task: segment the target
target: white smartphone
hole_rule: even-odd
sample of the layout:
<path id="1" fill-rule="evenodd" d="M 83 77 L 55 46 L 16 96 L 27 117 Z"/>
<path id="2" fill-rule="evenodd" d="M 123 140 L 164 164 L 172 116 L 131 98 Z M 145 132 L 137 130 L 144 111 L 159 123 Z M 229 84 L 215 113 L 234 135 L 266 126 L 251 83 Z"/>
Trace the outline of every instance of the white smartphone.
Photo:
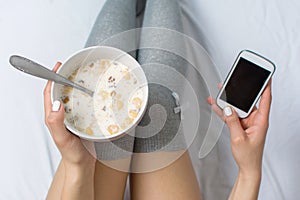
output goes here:
<path id="1" fill-rule="evenodd" d="M 241 119 L 249 115 L 259 99 L 269 80 L 273 74 L 275 70 L 275 66 L 272 62 L 265 58 L 255 53 L 248 50 L 243 50 L 238 56 L 231 69 L 216 99 L 217 105 L 223 109 L 224 107 L 229 106 L 233 107 Z"/>

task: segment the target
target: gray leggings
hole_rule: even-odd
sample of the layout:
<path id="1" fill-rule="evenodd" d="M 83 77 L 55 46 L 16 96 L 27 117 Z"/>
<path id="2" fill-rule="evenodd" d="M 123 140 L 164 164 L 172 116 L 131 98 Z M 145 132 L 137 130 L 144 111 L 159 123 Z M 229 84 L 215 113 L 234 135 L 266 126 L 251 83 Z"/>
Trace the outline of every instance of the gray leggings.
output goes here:
<path id="1" fill-rule="evenodd" d="M 149 83 L 149 96 L 147 109 L 143 118 L 135 131 L 135 137 L 127 135 L 112 142 L 102 143 L 95 143 L 95 145 L 98 159 L 116 159 L 135 153 L 145 153 L 159 151 L 173 151 L 186 149 L 185 139 L 182 130 L 180 112 L 174 112 L 174 108 L 178 107 L 178 99 L 174 98 L 175 92 L 180 92 L 182 84 L 179 80 L 177 81 L 162 69 L 173 69 L 184 76 L 187 63 L 181 57 L 174 54 L 168 50 L 171 42 L 175 44 L 175 48 L 182 48 L 183 44 L 179 41 L 174 41 L 174 38 L 165 36 L 163 29 L 170 29 L 175 31 L 182 32 L 181 12 L 177 0 L 107 0 L 97 18 L 93 28 L 87 40 L 86 46 L 105 45 L 119 48 L 129 53 L 136 58 L 143 68 Z M 173 82 L 177 91 L 175 91 L 163 83 Z M 159 43 L 160 49 L 150 48 L 152 43 Z M 153 27 L 160 28 L 159 31 L 148 30 L 146 27 Z M 140 27 L 143 29 L 133 30 Z"/>

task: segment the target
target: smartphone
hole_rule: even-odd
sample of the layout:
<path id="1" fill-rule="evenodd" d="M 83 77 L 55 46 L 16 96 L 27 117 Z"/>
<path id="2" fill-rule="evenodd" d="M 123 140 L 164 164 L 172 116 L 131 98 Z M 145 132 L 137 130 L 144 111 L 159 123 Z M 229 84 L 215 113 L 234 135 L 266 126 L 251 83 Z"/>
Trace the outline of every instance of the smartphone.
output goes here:
<path id="1" fill-rule="evenodd" d="M 263 91 L 274 72 L 276 67 L 272 62 L 265 58 L 251 51 L 247 50 L 244 50 L 240 52 L 224 82 L 223 86 L 220 90 L 216 99 L 217 105 L 223 109 L 224 107 L 229 106 L 234 108 L 240 118 L 244 118 L 248 116 L 251 112 L 259 99 Z"/>

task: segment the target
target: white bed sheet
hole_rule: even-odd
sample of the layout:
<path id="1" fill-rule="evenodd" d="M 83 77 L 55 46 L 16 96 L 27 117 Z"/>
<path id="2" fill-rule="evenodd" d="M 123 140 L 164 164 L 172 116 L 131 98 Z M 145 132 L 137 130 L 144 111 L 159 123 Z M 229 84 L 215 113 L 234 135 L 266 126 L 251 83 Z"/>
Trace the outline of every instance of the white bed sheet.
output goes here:
<path id="1" fill-rule="evenodd" d="M 250 49 L 259 53 L 272 60 L 277 66 L 272 85 L 273 100 L 271 113 L 269 130 L 266 142 L 263 166 L 263 176 L 259 199 L 289 200 L 300 199 L 300 195 L 297 189 L 300 185 L 300 174 L 299 170 L 300 164 L 299 150 L 300 138 L 299 131 L 300 127 L 299 122 L 300 101 L 297 97 L 299 93 L 300 80 L 299 76 L 300 70 L 299 66 L 300 58 L 300 17 L 299 13 L 300 2 L 292 0 L 282 1 L 273 0 L 261 1 L 245 0 L 241 1 L 237 0 L 224 1 L 212 0 L 182 0 L 181 2 L 185 18 L 185 23 L 189 34 L 204 46 L 215 63 L 223 80 L 237 55 L 242 49 Z M 218 143 L 208 157 L 199 161 L 196 165 L 205 199 L 225 199 L 229 193 L 236 174 L 236 168 L 230 151 L 228 130 L 225 128 Z"/>
<path id="2" fill-rule="evenodd" d="M 43 122 L 43 109 L 42 92 L 45 82 L 22 74 L 11 68 L 8 63 L 9 55 L 16 53 L 27 56 L 51 68 L 57 60 L 63 61 L 73 52 L 83 47 L 95 19 L 104 2 L 93 0 L 88 2 L 82 1 L 53 0 L 45 1 L 30 0 L 26 1 L 15 0 L 9 1 L 0 0 L 0 67 L 0 74 L 1 80 L 0 89 L 3 93 L 0 101 L 1 109 L 0 120 L 2 129 L 1 134 L 0 154 L 1 158 L 0 173 L 0 199 L 44 199 L 58 163 L 60 156 Z M 260 1 L 246 0 L 242 1 L 236 0 L 225 1 L 213 0 L 181 0 L 181 5 L 183 10 L 186 33 L 203 45 L 215 63 L 222 78 L 224 78 L 239 51 L 243 49 L 251 49 L 273 60 L 278 67 L 273 79 L 273 100 L 269 131 L 266 143 L 263 167 L 263 177 L 259 199 L 273 199 L 277 200 L 288 199 L 300 199 L 300 194 L 296 191 L 300 186 L 300 158 L 298 154 L 300 141 L 298 117 L 300 110 L 300 100 L 297 99 L 300 83 L 298 76 L 300 69 L 298 65 L 300 61 L 300 16 L 297 12 L 300 8 L 300 2 L 295 0 L 278 1 L 274 0 Z M 192 148 L 191 154 L 204 197 L 209 200 L 226 199 L 232 186 L 237 170 L 230 151 L 228 130 L 224 128 L 220 139 L 214 149 L 205 159 L 199 160 L 197 148 Z"/>
<path id="3" fill-rule="evenodd" d="M 2 129 L 1 134 L 0 155 L 1 159 L 0 172 L 0 199 L 6 200 L 33 199 L 45 199 L 46 194 L 59 161 L 60 155 L 55 146 L 43 122 L 43 91 L 46 81 L 36 79 L 20 73 L 11 67 L 8 62 L 8 59 L 11 54 L 20 54 L 37 61 L 51 69 L 57 61 L 64 61 L 69 55 L 83 47 L 96 17 L 104 2 L 105 1 L 93 0 L 88 2 L 84 1 L 52 0 L 48 1 L 29 0 L 29 1 L 16 0 L 8 1 L 0 0 L 0 42 L 1 46 L 0 51 L 0 72 L 1 82 L 0 90 L 2 92 L 0 103 L 2 106 L 2 111 L 0 115 L 0 120 Z"/>

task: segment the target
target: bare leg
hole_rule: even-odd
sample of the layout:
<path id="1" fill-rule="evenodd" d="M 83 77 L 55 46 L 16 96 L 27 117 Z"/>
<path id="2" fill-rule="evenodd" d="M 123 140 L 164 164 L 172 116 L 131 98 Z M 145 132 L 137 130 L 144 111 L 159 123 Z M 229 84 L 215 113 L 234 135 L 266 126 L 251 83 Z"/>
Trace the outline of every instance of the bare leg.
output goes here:
<path id="1" fill-rule="evenodd" d="M 114 199 L 119 200 L 123 199 L 128 173 L 126 172 L 119 171 L 115 169 L 111 168 L 104 164 L 98 161 L 97 161 L 95 169 L 95 181 L 94 185 L 95 189 L 95 198 L 96 200 L 107 199 Z"/>
<path id="2" fill-rule="evenodd" d="M 95 168 L 94 188 L 95 194 L 95 200 L 99 199 L 123 199 L 123 196 L 126 184 L 128 173 L 119 171 L 111 168 L 98 161 L 97 160 Z M 64 186 L 65 176 L 65 170 L 63 162 L 61 161 L 58 167 L 47 195 L 47 200 L 56 200 L 61 198 L 62 190 Z"/>
<path id="3" fill-rule="evenodd" d="M 141 31 L 140 47 L 153 47 L 151 48 L 141 48 L 138 53 L 138 59 L 142 66 L 149 82 L 149 91 L 148 108 L 140 124 L 142 128 L 136 130 L 134 151 L 135 153 L 132 160 L 132 173 L 130 178 L 131 184 L 131 199 L 154 199 L 158 200 L 175 199 L 182 199 L 197 200 L 201 199 L 201 194 L 195 173 L 187 150 L 188 146 L 185 139 L 182 127 L 183 122 L 179 113 L 175 113 L 174 109 L 177 105 L 172 96 L 172 92 L 180 93 L 183 89 L 183 84 L 182 79 L 178 79 L 171 75 L 173 70 L 182 75 L 184 75 L 187 69 L 183 58 L 172 53 L 172 49 L 184 48 L 184 41 L 172 38 L 173 34 L 167 35 L 161 30 L 170 30 L 178 32 L 182 32 L 181 16 L 180 8 L 177 0 L 147 0 L 143 21 L 143 28 Z M 160 121 L 165 122 L 159 130 L 154 129 L 160 126 Z M 153 34 L 149 34 L 149 29 L 144 27 L 152 27 Z M 167 65 L 168 72 L 163 71 Z M 158 109 L 154 109 L 158 105 L 162 106 Z M 153 123 L 153 127 L 147 125 Z"/>
<path id="4" fill-rule="evenodd" d="M 162 200 L 173 199 L 182 199 L 197 200 L 201 199 L 201 195 L 197 180 L 194 171 L 188 152 L 186 152 L 180 157 L 170 165 L 166 167 L 153 172 L 145 173 L 139 173 L 131 174 L 131 195 L 132 199 L 141 199 L 145 200 L 150 199 Z M 182 152 L 164 152 L 166 154 L 161 157 L 166 156 L 170 156 L 170 154 L 174 154 L 178 153 L 182 154 Z M 161 154 L 162 152 L 157 152 L 156 154 Z M 155 155 L 156 157 L 162 155 Z"/>
<path id="5" fill-rule="evenodd" d="M 95 192 L 95 199 L 123 199 L 129 168 L 130 166 L 131 154 L 133 147 L 133 137 L 125 137 L 111 142 L 95 144 L 97 157 L 98 161 L 96 161 L 94 182 Z M 107 0 L 97 18 L 85 46 L 105 45 L 115 47 L 129 52 L 133 56 L 135 57 L 135 51 L 131 52 L 129 50 L 135 50 L 136 44 L 136 36 L 134 33 L 125 35 L 129 37 L 124 40 L 120 41 L 116 38 L 119 34 L 135 28 L 136 22 L 136 0 Z"/>

